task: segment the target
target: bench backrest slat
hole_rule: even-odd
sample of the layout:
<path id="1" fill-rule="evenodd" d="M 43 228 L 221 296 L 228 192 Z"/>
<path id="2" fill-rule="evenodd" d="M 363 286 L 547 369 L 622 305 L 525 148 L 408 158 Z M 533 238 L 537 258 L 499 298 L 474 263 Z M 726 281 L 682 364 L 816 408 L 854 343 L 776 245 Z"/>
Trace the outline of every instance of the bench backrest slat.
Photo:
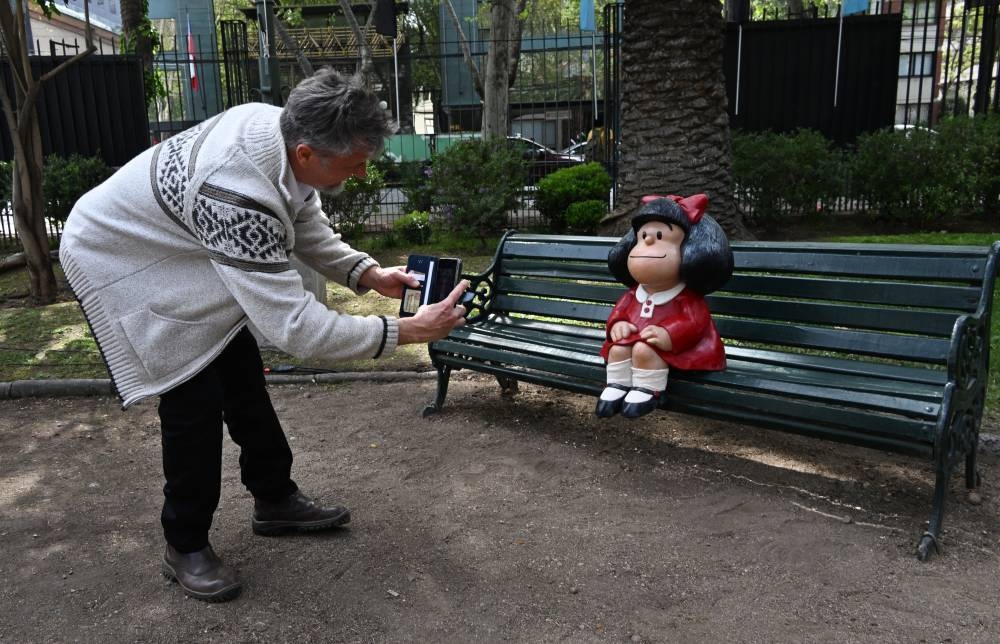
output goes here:
<path id="1" fill-rule="evenodd" d="M 719 292 L 731 291 L 749 294 L 791 298 L 799 300 L 818 299 L 849 302 L 932 308 L 967 312 L 975 310 L 981 292 L 979 288 L 962 285 L 911 284 L 903 282 L 895 282 L 853 279 L 837 279 L 778 275 L 742 274 L 737 273 Z"/>
<path id="2" fill-rule="evenodd" d="M 799 248 L 778 250 L 752 249 L 734 245 L 737 266 L 743 271 L 783 272 L 849 276 L 858 276 L 873 279 L 894 279 L 970 282 L 976 281 L 981 283 L 984 272 L 984 258 L 970 258 L 965 252 L 929 247 L 921 254 L 913 251 L 899 254 L 892 254 L 889 249 L 893 246 L 884 246 L 884 250 L 845 252 L 807 250 Z"/>
<path id="3" fill-rule="evenodd" d="M 923 334 L 945 337 L 949 337 L 952 333 L 956 318 L 956 312 L 934 311 L 900 308 L 877 307 L 869 305 L 840 304 L 809 302 L 796 302 L 785 300 L 766 300 L 761 298 L 730 295 L 714 295 L 707 297 L 713 316 L 728 315 L 744 318 L 754 318 L 830 326 L 847 326 L 860 329 L 895 331 L 900 333 Z"/>

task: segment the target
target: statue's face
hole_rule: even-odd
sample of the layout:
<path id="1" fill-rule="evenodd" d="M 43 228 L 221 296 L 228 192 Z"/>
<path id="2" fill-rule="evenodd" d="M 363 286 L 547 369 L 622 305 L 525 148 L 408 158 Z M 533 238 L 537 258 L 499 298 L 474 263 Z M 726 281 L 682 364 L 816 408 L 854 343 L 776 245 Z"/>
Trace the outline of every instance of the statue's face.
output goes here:
<path id="1" fill-rule="evenodd" d="M 667 290 L 674 287 L 680 282 L 681 246 L 685 238 L 685 232 L 678 226 L 663 222 L 651 221 L 643 225 L 636 233 L 637 243 L 630 253 L 627 262 L 629 273 L 647 291 L 651 293 Z"/>

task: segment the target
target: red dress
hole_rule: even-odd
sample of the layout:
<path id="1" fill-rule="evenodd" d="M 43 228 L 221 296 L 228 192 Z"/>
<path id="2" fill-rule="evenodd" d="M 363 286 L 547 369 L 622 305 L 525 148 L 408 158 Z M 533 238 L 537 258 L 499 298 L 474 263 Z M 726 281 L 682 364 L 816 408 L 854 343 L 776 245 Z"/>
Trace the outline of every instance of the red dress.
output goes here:
<path id="1" fill-rule="evenodd" d="M 653 347 L 657 353 L 669 366 L 684 370 L 715 371 L 724 370 L 726 365 L 724 348 L 703 296 L 686 288 L 667 303 L 654 306 L 652 317 L 644 318 L 640 315 L 643 303 L 637 299 L 636 288 L 632 288 L 619 299 L 608 318 L 606 326 L 608 337 L 602 346 L 601 355 L 606 361 L 612 345 L 629 346 L 641 341 L 640 333 L 646 326 L 655 325 L 663 327 L 671 338 L 673 349 L 669 352 Z M 637 332 L 618 342 L 611 342 L 610 337 L 611 326 L 620 321 L 628 321 L 637 327 Z"/>

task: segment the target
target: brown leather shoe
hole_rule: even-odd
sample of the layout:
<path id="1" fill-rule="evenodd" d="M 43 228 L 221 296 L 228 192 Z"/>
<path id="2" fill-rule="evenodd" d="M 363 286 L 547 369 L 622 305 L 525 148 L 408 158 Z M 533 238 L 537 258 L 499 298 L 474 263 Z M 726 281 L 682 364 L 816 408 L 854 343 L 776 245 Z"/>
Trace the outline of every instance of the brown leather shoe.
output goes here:
<path id="1" fill-rule="evenodd" d="M 198 551 L 190 553 L 180 553 L 168 544 L 162 562 L 162 573 L 169 579 L 178 583 L 187 596 L 200 600 L 210 602 L 224 602 L 236 598 L 242 587 L 242 583 L 233 569 L 223 564 L 210 545 Z"/>
<path id="2" fill-rule="evenodd" d="M 299 491 L 279 501 L 269 501 L 255 498 L 255 509 L 252 519 L 252 529 L 257 535 L 273 536 L 289 531 L 311 531 L 327 529 L 345 524 L 350 521 L 350 512 L 346 507 L 338 506 L 323 507 Z"/>

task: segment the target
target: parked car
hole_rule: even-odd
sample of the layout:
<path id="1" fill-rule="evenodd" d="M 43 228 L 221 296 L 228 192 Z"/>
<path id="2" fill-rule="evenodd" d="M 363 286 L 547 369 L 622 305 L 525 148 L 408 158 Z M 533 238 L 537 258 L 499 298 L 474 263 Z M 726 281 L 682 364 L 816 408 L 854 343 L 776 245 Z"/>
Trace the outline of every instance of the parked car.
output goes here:
<path id="1" fill-rule="evenodd" d="M 586 150 L 589 142 L 585 139 L 574 143 L 567 147 L 561 150 L 561 154 L 573 155 L 582 157 L 586 157 Z"/>
<path id="2" fill-rule="evenodd" d="M 533 140 L 520 136 L 507 136 L 508 143 L 515 149 L 521 151 L 523 159 L 528 162 L 529 176 L 529 184 L 534 185 L 540 179 L 561 168 L 582 164 L 585 160 L 583 154 L 571 154 L 563 152 L 558 152 Z"/>

